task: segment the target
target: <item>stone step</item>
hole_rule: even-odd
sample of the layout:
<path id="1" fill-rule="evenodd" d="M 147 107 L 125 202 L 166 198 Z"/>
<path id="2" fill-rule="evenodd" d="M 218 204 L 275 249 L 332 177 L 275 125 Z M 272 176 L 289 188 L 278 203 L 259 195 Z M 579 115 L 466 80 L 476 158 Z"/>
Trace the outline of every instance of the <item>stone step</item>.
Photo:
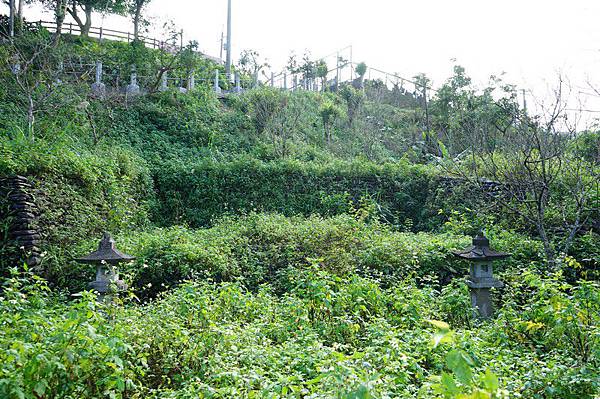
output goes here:
<path id="1" fill-rule="evenodd" d="M 24 193 L 19 193 L 17 194 L 12 194 L 8 196 L 8 198 L 10 201 L 17 202 L 25 201 L 26 202 L 30 202 L 34 199 L 33 198 L 30 194 Z"/>
<path id="2" fill-rule="evenodd" d="M 38 247 L 39 243 L 41 242 L 37 239 L 27 238 L 17 238 L 19 239 L 15 239 L 15 243 L 19 246 L 23 246 L 27 248 L 32 247 Z"/>
<path id="3" fill-rule="evenodd" d="M 13 211 L 23 211 L 27 212 L 28 211 L 33 212 L 37 207 L 36 205 L 30 202 L 25 202 L 24 200 L 23 202 L 15 203 L 9 205 L 9 209 Z"/>
<path id="4" fill-rule="evenodd" d="M 20 222 L 25 221 L 35 220 L 36 216 L 34 213 L 30 212 L 20 211 L 21 212 L 16 212 L 15 216 L 16 220 Z"/>
<path id="5" fill-rule="evenodd" d="M 10 236 L 15 237 L 21 237 L 26 236 L 37 235 L 38 234 L 37 230 L 26 229 L 24 230 L 14 230 L 10 232 Z"/>
<path id="6" fill-rule="evenodd" d="M 16 241 L 22 242 L 29 241 L 33 241 L 41 239 L 41 235 L 37 233 L 33 233 L 35 234 L 21 235 L 15 235 L 11 234 L 11 238 L 12 238 Z"/>

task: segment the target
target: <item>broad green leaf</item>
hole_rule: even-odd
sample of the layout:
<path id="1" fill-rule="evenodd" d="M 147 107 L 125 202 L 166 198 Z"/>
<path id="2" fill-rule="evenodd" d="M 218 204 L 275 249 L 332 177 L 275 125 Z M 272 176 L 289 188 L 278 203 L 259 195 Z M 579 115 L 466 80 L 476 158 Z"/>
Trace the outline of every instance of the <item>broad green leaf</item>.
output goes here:
<path id="1" fill-rule="evenodd" d="M 458 350 L 453 350 L 449 352 L 446 358 L 446 362 L 448 367 L 454 374 L 459 381 L 464 384 L 468 386 L 472 385 L 472 372 L 467 359 L 467 355 L 463 352 Z"/>
<path id="2" fill-rule="evenodd" d="M 488 369 L 486 369 L 485 374 L 483 378 L 483 382 L 484 386 L 488 392 L 492 393 L 496 392 L 499 388 L 499 381 L 497 376 Z"/>
<path id="3" fill-rule="evenodd" d="M 427 322 L 438 328 L 442 330 L 449 330 L 450 328 L 450 326 L 446 323 L 442 321 L 432 319 L 428 319 Z"/>

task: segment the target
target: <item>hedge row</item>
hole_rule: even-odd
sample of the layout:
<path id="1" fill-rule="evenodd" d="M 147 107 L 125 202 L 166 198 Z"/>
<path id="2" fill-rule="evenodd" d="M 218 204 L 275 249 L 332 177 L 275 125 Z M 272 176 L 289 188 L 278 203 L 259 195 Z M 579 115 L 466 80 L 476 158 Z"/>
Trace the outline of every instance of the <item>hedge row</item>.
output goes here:
<path id="1" fill-rule="evenodd" d="M 154 212 L 155 221 L 164 226 L 184 222 L 196 227 L 209 225 L 211 221 L 225 214 L 234 214 L 253 211 L 262 212 L 277 212 L 287 216 L 316 214 L 329 216 L 348 212 L 351 208 L 366 199 L 377 207 L 377 211 L 384 220 L 393 224 L 411 224 L 421 228 L 426 222 L 429 212 L 428 203 L 436 186 L 436 175 L 432 169 L 422 165 L 416 165 L 405 162 L 378 164 L 363 161 L 333 162 L 322 164 L 294 161 L 263 162 L 255 159 L 245 158 L 234 162 L 215 162 L 208 160 L 191 163 L 168 163 L 155 174 L 155 182 L 158 200 Z"/>

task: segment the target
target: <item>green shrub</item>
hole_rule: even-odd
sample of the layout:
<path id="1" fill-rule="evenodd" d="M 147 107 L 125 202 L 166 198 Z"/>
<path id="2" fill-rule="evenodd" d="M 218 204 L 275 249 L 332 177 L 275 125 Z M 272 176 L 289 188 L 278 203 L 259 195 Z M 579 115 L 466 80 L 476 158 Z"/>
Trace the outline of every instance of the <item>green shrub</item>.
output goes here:
<path id="1" fill-rule="evenodd" d="M 151 195 L 151 183 L 148 170 L 140 159 L 129 151 L 118 147 L 109 148 L 105 147 L 95 148 L 93 152 L 86 148 L 61 139 L 52 141 L 40 138 L 34 141 L 24 137 L 11 139 L 3 136 L 0 140 L 0 152 L 4 155 L 0 161 L 0 176 L 19 174 L 29 177 L 33 186 L 33 194 L 40 213 L 38 227 L 42 235 L 42 250 L 47 251 L 52 247 L 48 257 L 46 271 L 51 275 L 57 263 L 64 261 L 63 257 L 52 258 L 77 242 L 99 235 L 104 230 L 118 232 L 146 225 L 148 221 L 146 202 Z M 5 270 L 10 266 L 14 266 L 15 259 L 2 257 L 0 267 Z M 7 235 L 3 235 L 0 245 L 4 248 L 10 245 Z M 5 199 L 0 199 L 0 206 L 6 207 Z"/>
<path id="2" fill-rule="evenodd" d="M 371 280 L 352 275 L 342 278 L 326 273 L 315 262 L 295 275 L 293 290 L 282 296 L 274 296 L 266 285 L 251 293 L 236 283 L 187 283 L 144 306 L 116 300 L 111 304 L 97 302 L 88 292 L 67 304 L 51 294 L 42 280 L 16 273 L 2 284 L 0 307 L 3 328 L 0 332 L 0 363 L 0 394 L 3 398 L 76 397 L 186 398 L 209 397 L 387 397 L 410 398 L 456 397 L 460 393 L 476 397 L 592 398 L 599 392 L 598 297 L 600 288 L 589 284 L 565 297 L 561 279 L 526 278 L 524 283 L 535 290 L 522 308 L 508 302 L 498 309 L 499 319 L 480 323 L 468 329 L 456 328 L 451 332 L 448 325 L 437 320 L 442 316 L 435 301 L 439 292 L 428 287 L 419 290 L 409 279 L 385 290 Z M 561 337 L 578 339 L 576 331 L 583 331 L 590 350 L 585 361 Z M 577 315 L 591 305 L 590 312 Z"/>
<path id="3" fill-rule="evenodd" d="M 187 279 L 218 281 L 237 281 L 254 292 L 263 284 L 270 284 L 277 294 L 288 292 L 295 286 L 295 277 L 315 261 L 322 270 L 342 277 L 355 273 L 376 279 L 383 286 L 392 286 L 408 278 L 415 278 L 423 284 L 445 285 L 453 278 L 467 275 L 468 267 L 452 255 L 452 251 L 466 246 L 471 242 L 469 237 L 442 234 L 395 232 L 387 226 L 376 223 L 366 223 L 349 215 L 325 218 L 315 216 L 307 218 L 287 218 L 281 215 L 251 214 L 245 217 L 222 219 L 211 228 L 194 230 L 181 227 L 156 229 L 130 234 L 124 232 L 117 239 L 119 248 L 137 257 L 136 263 L 121 268 L 141 297 L 150 297 Z M 100 234 L 65 251 L 58 247 L 50 248 L 48 266 L 52 273 L 52 283 L 74 292 L 86 288 L 86 284 L 93 278 L 94 267 L 79 265 L 70 260 L 94 249 Z M 524 241 L 518 245 L 523 248 L 520 253 L 515 251 L 514 258 L 496 264 L 497 273 L 518 274 L 530 261 L 529 254 L 540 248 L 537 241 Z M 512 251 L 511 243 L 519 242 L 519 236 L 508 234 L 494 241 L 499 249 Z"/>
<path id="4" fill-rule="evenodd" d="M 295 161 L 262 162 L 246 158 L 234 162 L 220 163 L 208 161 L 190 163 L 172 162 L 159 171 L 156 180 L 158 207 L 154 213 L 154 219 L 162 225 L 185 222 L 193 226 L 202 226 L 210 224 L 211 220 L 227 213 L 236 213 L 252 211 L 278 212 L 289 215 L 331 214 L 332 208 L 323 197 L 349 194 L 356 205 L 363 195 L 370 195 L 380 207 L 382 216 L 392 224 L 404 224 L 409 218 L 417 228 L 425 223 L 424 217 L 428 211 L 426 204 L 430 188 L 434 184 L 435 176 L 428 168 L 404 163 L 378 165 L 361 161 L 327 163 L 322 165 Z"/>

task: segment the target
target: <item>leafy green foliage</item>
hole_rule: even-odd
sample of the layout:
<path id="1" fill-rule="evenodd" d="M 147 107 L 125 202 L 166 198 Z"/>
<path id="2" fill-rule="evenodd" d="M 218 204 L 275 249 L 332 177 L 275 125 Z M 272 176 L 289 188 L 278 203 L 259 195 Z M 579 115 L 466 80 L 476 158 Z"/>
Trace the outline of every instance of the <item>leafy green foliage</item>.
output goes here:
<path id="1" fill-rule="evenodd" d="M 366 74 L 367 70 L 367 66 L 366 63 L 362 62 L 356 65 L 355 72 L 361 77 L 362 77 Z"/>
<path id="2" fill-rule="evenodd" d="M 391 286 L 408 278 L 436 286 L 444 285 L 453 278 L 465 275 L 468 267 L 455 259 L 451 252 L 468 245 L 468 237 L 447 234 L 409 233 L 397 232 L 382 224 L 368 222 L 368 204 L 363 207 L 349 210 L 353 215 L 341 215 L 333 218 L 311 217 L 286 218 L 280 215 L 254 214 L 239 218 L 225 218 L 210 228 L 193 230 L 180 227 L 174 227 L 130 234 L 124 233 L 118 237 L 119 246 L 126 252 L 136 256 L 136 262 L 122 269 L 140 297 L 151 297 L 185 280 L 237 281 L 253 292 L 263 284 L 270 284 L 277 293 L 287 292 L 294 287 L 297 273 L 316 262 L 323 271 L 342 277 L 357 274 L 377 279 L 382 286 Z M 98 238 L 94 237 L 65 255 L 53 248 L 48 255 L 59 257 L 49 270 L 56 284 L 73 292 L 83 289 L 92 276 L 93 267 L 79 265 L 70 259 L 95 249 Z M 444 312 L 444 318 L 455 325 L 468 326 L 473 322 L 468 297 L 461 283 L 457 282 L 442 289 L 439 308 Z M 527 242 L 515 235 L 493 236 L 500 248 L 516 251 L 514 257 L 497 265 L 497 271 L 513 273 L 539 249 L 539 243 L 534 241 Z M 83 274 L 89 276 L 89 280 L 74 278 Z"/>
<path id="3" fill-rule="evenodd" d="M 74 38 L 61 43 L 75 57 L 106 60 L 107 84 L 127 81 L 131 65 L 135 63 L 141 83 L 152 90 L 163 71 L 183 82 L 193 69 L 202 75 L 197 89 L 185 95 L 172 90 L 130 100 L 91 98 L 87 82 L 64 81 L 60 86 L 44 74 L 53 90 L 48 109 L 35 112 L 36 137 L 27 130 L 27 97 L 10 90 L 16 84 L 7 71 L 0 72 L 0 175 L 24 174 L 33 180 L 43 235 L 45 281 L 28 273 L 26 266 L 16 270 L 7 248 L 9 220 L 0 220 L 2 276 L 0 294 L 0 396 L 4 398 L 97 397 L 130 398 L 506 398 L 596 398 L 600 389 L 600 307 L 598 236 L 592 223 L 574 238 L 568 254 L 560 254 L 551 273 L 543 261 L 544 246 L 524 219 L 494 211 L 489 198 L 460 181 L 444 178 L 449 158 L 458 157 L 469 144 L 469 128 L 506 127 L 505 109 L 518 110 L 511 88 L 501 83 L 479 94 L 460 66 L 429 105 L 430 129 L 423 135 L 424 113 L 416 108 L 423 99 L 397 85 L 390 91 L 382 81 L 364 81 L 364 93 L 343 85 L 340 93 L 287 92 L 261 87 L 219 101 L 209 86 L 217 66 L 196 56 L 193 43 L 176 56 L 134 45 Z M 485 321 L 475 318 L 463 280 L 468 266 L 454 258 L 451 251 L 467 246 L 473 233 L 484 226 L 495 248 L 514 254 L 494 267 L 505 287 L 494 292 L 496 317 Z M 95 248 L 101 229 L 115 233 L 119 248 L 138 259 L 118 267 L 132 290 L 101 303 L 86 288 L 94 276 L 93 266 L 77 264 L 73 259 Z M 547 214 L 552 227 L 571 221 L 575 204 L 566 190 L 557 190 Z M 596 138 L 592 132 L 568 142 L 568 156 L 594 167 Z M 326 65 L 304 58 L 301 66 L 291 64 L 309 87 L 316 77 L 325 78 Z M 482 142 L 482 147 L 496 151 L 500 165 L 511 166 L 502 140 Z M 594 223 L 594 192 L 589 192 L 591 206 L 581 215 Z M 248 59 L 246 76 L 265 66 Z M 564 188 L 578 183 L 562 175 L 557 176 Z M 9 208 L 5 198 L 0 198 L 2 214 Z M 416 84 L 429 85 L 423 74 Z"/>
<path id="4" fill-rule="evenodd" d="M 67 304 L 50 294 L 43 281 L 16 273 L 4 283 L 0 303 L 4 321 L 0 342 L 7 350 L 0 353 L 0 394 L 5 398 L 70 397 L 241 397 L 397 397 L 498 398 L 516 395 L 535 398 L 593 397 L 598 391 L 598 341 L 592 342 L 590 355 L 585 362 L 574 359 L 571 349 L 553 339 L 554 330 L 578 328 L 582 317 L 567 318 L 542 312 L 545 326 L 529 328 L 543 346 L 538 350 L 528 342 L 511 336 L 512 326 L 525 322 L 546 307 L 586 308 L 588 299 L 600 293 L 598 286 L 588 285 L 583 295 L 526 295 L 518 313 L 512 311 L 513 303 L 501 305 L 499 321 L 481 322 L 469 329 L 454 329 L 438 320 L 441 315 L 435 301 L 438 291 L 427 287 L 418 290 L 409 279 L 390 288 L 382 288 L 373 280 L 351 275 L 343 279 L 324 271 L 315 260 L 292 276 L 293 284 L 285 295 L 274 295 L 267 284 L 250 293 L 237 283 L 188 283 L 143 306 L 117 300 L 113 304 L 98 303 L 89 292 Z M 598 336 L 598 312 L 589 314 L 588 337 Z M 532 284 L 554 287 L 556 281 L 539 279 Z"/>
<path id="5" fill-rule="evenodd" d="M 342 87 L 340 94 L 343 99 L 344 99 L 347 105 L 347 109 L 348 121 L 351 126 L 355 118 L 360 109 L 363 104 L 364 100 L 364 94 L 362 91 L 355 89 L 348 85 Z"/>
<path id="6" fill-rule="evenodd" d="M 325 137 L 327 144 L 331 144 L 333 132 L 332 132 L 333 126 L 335 122 L 342 114 L 342 110 L 335 102 L 330 99 L 325 99 L 321 105 L 319 109 L 319 114 L 321 117 L 325 132 Z"/>
<path id="7" fill-rule="evenodd" d="M 337 162 L 320 165 L 315 163 L 293 161 L 263 162 L 248 158 L 226 163 L 208 161 L 192 163 L 171 162 L 162 168 L 156 178 L 160 208 L 156 210 L 156 219 L 165 225 L 184 220 L 194 226 L 207 225 L 214 218 L 227 213 L 247 212 L 253 210 L 282 213 L 287 215 L 304 214 L 330 214 L 335 213 L 328 201 L 324 201 L 323 197 L 348 194 L 355 204 L 366 194 L 371 196 L 378 205 L 380 216 L 391 223 L 403 224 L 409 219 L 416 225 L 420 226 L 429 211 L 427 207 L 428 189 L 436 181 L 429 168 L 403 163 L 378 165 L 365 162 Z"/>
<path id="8" fill-rule="evenodd" d="M 52 245 L 64 248 L 93 235 L 98 236 L 103 230 L 120 231 L 142 226 L 147 223 L 147 200 L 150 194 L 151 185 L 148 170 L 140 159 L 129 151 L 119 147 L 109 148 L 98 148 L 93 152 L 85 150 L 62 138 L 51 140 L 38 139 L 34 141 L 23 135 L 19 135 L 12 139 L 5 136 L 0 139 L 0 151 L 3 155 L 0 161 L 0 175 L 18 174 L 30 176 L 35 189 L 33 194 L 40 213 L 38 224 L 43 234 L 44 247 Z M 3 256 L 0 262 L 0 268 L 4 271 L 13 266 L 14 258 Z M 7 235 L 3 233 L 0 242 L 3 252 L 11 244 Z M 53 256 L 62 256 L 54 253 L 45 260 L 50 264 L 57 261 Z M 0 206 L 8 208 L 7 198 L 0 198 Z"/>

